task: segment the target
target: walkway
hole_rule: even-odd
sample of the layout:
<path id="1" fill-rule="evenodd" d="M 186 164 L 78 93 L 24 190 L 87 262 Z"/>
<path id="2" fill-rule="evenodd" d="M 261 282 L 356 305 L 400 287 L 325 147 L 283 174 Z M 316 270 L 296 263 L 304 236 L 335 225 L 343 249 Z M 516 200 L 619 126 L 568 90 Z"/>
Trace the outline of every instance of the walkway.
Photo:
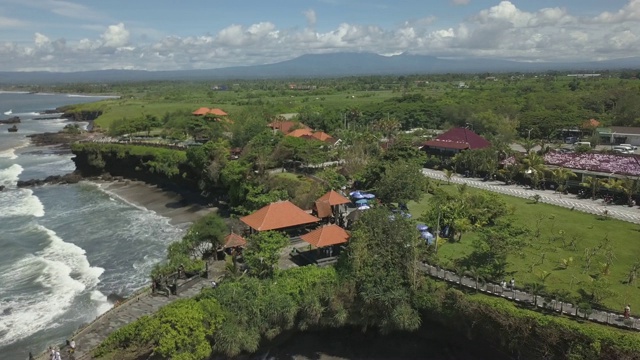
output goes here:
<path id="1" fill-rule="evenodd" d="M 189 298 L 194 296 L 199 293 L 203 286 L 208 286 L 210 280 L 200 277 L 189 281 L 183 285 L 178 290 L 178 295 L 167 296 L 158 294 L 152 294 L 148 291 L 142 293 L 131 297 L 123 304 L 110 310 L 77 332 L 72 337 L 76 343 L 77 348 L 75 356 L 75 360 L 91 359 L 91 354 L 95 348 L 113 332 L 145 315 L 149 315 L 154 313 L 164 306 L 178 299 Z M 218 261 L 209 269 L 213 273 L 210 278 L 218 278 L 222 273 L 223 261 Z M 49 359 L 45 354 L 42 354 L 36 359 L 41 360 Z M 61 350 L 61 354 L 66 355 L 66 348 Z M 63 356 L 63 359 L 70 359 L 66 356 Z"/>
<path id="2" fill-rule="evenodd" d="M 550 191 L 535 190 L 516 185 L 506 185 L 502 182 L 496 181 L 483 181 L 483 179 L 473 178 L 466 178 L 455 175 L 450 179 L 451 183 L 462 184 L 466 184 L 469 186 L 507 195 L 523 198 L 531 199 L 535 194 L 540 196 L 539 202 L 555 205 L 597 215 L 604 215 L 606 210 L 607 215 L 613 218 L 633 223 L 640 224 L 640 210 L 637 208 L 618 205 L 605 205 L 602 200 L 594 201 L 590 199 L 579 199 L 574 195 L 564 195 Z M 422 171 L 424 175 L 430 178 L 447 181 L 446 177 L 442 171 L 424 168 Z"/>
<path id="3" fill-rule="evenodd" d="M 478 291 L 486 294 L 504 298 L 516 302 L 533 306 L 534 302 L 534 296 L 526 292 L 518 290 L 517 287 L 514 291 L 507 289 L 503 289 L 500 285 L 480 282 L 478 285 Z M 588 320 L 599 323 L 629 329 L 640 330 L 640 319 L 631 317 L 628 326 L 624 321 L 623 315 L 618 313 L 594 310 L 587 317 Z M 476 289 L 476 281 L 468 277 L 461 277 L 453 272 L 438 268 L 427 264 L 423 264 L 423 270 L 432 277 L 472 289 Z M 574 317 L 579 317 L 584 318 L 585 314 L 580 311 L 573 304 L 547 299 L 542 296 L 537 296 L 535 307 L 542 309 L 546 308 L 555 312 Z"/>

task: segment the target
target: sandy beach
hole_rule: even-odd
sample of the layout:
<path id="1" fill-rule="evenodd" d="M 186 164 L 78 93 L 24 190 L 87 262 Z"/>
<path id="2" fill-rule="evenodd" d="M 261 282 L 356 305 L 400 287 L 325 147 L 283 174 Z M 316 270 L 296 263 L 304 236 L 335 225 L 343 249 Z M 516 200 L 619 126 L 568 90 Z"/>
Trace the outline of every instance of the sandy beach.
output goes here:
<path id="1" fill-rule="evenodd" d="M 140 181 L 125 180 L 116 182 L 105 182 L 100 184 L 104 190 L 113 194 L 136 206 L 145 208 L 156 213 L 161 216 L 169 218 L 172 225 L 177 226 L 186 226 L 204 215 L 217 210 L 217 208 L 208 206 L 194 194 L 180 193 L 170 190 L 160 188 L 154 185 L 150 185 Z"/>

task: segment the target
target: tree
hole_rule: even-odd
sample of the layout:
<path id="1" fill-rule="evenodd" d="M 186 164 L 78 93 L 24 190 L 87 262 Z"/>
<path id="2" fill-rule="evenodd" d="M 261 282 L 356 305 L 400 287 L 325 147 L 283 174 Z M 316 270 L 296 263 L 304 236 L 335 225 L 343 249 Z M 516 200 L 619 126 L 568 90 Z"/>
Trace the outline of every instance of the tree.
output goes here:
<path id="1" fill-rule="evenodd" d="M 412 200 L 418 202 L 427 190 L 430 181 L 422 174 L 421 169 L 413 163 L 401 161 L 389 165 L 385 170 L 381 178 L 373 186 L 379 199 L 385 203 L 406 203 Z"/>
<path id="2" fill-rule="evenodd" d="M 551 170 L 552 178 L 558 185 L 556 191 L 563 193 L 566 189 L 567 181 L 571 178 L 577 177 L 577 175 L 572 171 L 568 169 L 562 167 Z"/>
<path id="3" fill-rule="evenodd" d="M 591 198 L 595 201 L 597 192 L 602 185 L 602 179 L 599 179 L 595 177 L 594 177 L 589 176 L 584 178 L 583 182 L 580 183 L 580 186 L 587 187 L 585 188 L 590 189 L 591 193 Z"/>
<path id="4" fill-rule="evenodd" d="M 221 180 L 221 174 L 222 170 L 226 165 L 228 161 L 230 153 L 230 149 L 228 141 L 222 139 L 215 141 L 210 141 L 202 146 L 192 147 L 188 149 L 186 154 L 187 158 L 187 163 L 195 174 L 197 174 L 198 185 L 201 190 L 206 191 L 212 191 L 218 188 L 222 185 Z"/>
<path id="5" fill-rule="evenodd" d="M 274 231 L 258 232 L 248 238 L 248 244 L 244 254 L 245 260 L 251 275 L 262 278 L 273 277 L 277 270 L 277 266 L 281 251 L 289 244 L 289 240 L 287 236 L 279 232 Z"/>
<path id="6" fill-rule="evenodd" d="M 399 330 L 416 330 L 420 325 L 420 317 L 411 300 L 412 292 L 420 287 L 418 262 L 424 249 L 424 242 L 420 241 L 415 230 L 415 223 L 398 215 L 390 221 L 391 212 L 383 207 L 369 210 L 363 214 L 353 230 L 348 249 L 340 256 L 339 267 L 343 279 L 347 280 L 355 289 L 356 295 L 353 314 L 363 326 L 375 326 L 384 331 Z"/>
<path id="7" fill-rule="evenodd" d="M 522 161 L 524 175 L 531 180 L 531 187 L 535 189 L 539 187 L 541 181 L 544 180 L 545 174 L 547 170 L 544 164 L 544 159 L 539 155 L 535 153 L 528 153 Z"/>
<path id="8" fill-rule="evenodd" d="M 474 279 L 475 283 L 475 288 L 477 292 L 479 289 L 479 282 L 485 280 L 486 273 L 484 268 L 473 266 L 469 268 L 469 269 L 466 273 Z"/>
<path id="9" fill-rule="evenodd" d="M 451 179 L 455 174 L 454 170 L 446 169 L 443 171 L 445 177 L 447 180 L 447 184 L 450 184 L 451 180 Z"/>
<path id="10" fill-rule="evenodd" d="M 229 232 L 227 226 L 222 218 L 217 213 L 213 212 L 198 219 L 190 228 L 185 236 L 186 243 L 192 248 L 196 248 L 201 244 L 208 244 L 208 248 L 213 252 L 215 258 L 217 251 L 223 244 L 224 238 Z"/>
<path id="11" fill-rule="evenodd" d="M 525 286 L 526 290 L 530 292 L 533 296 L 533 303 L 534 307 L 537 307 L 537 302 L 538 296 L 542 294 L 545 291 L 546 287 L 543 283 L 538 282 L 534 282 L 526 285 Z"/>

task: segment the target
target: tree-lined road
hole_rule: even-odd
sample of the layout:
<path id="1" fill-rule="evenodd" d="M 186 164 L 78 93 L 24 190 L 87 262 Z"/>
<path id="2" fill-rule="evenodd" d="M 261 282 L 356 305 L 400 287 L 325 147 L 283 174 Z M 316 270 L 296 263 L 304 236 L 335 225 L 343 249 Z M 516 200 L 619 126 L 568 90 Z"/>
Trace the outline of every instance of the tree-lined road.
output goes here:
<path id="1" fill-rule="evenodd" d="M 477 178 L 467 178 L 456 176 L 450 178 L 450 183 L 465 184 L 472 187 L 522 198 L 530 199 L 535 195 L 540 195 L 539 202 L 555 205 L 580 211 L 596 215 L 606 215 L 613 218 L 633 223 L 640 224 L 640 210 L 636 207 L 630 207 L 618 205 L 605 205 L 602 200 L 594 201 L 590 199 L 579 199 L 572 195 L 564 195 L 547 191 L 531 189 L 516 185 L 506 185 L 502 182 L 496 181 L 487 181 Z M 426 177 L 444 181 L 448 180 L 442 171 L 424 168 L 422 172 Z"/>

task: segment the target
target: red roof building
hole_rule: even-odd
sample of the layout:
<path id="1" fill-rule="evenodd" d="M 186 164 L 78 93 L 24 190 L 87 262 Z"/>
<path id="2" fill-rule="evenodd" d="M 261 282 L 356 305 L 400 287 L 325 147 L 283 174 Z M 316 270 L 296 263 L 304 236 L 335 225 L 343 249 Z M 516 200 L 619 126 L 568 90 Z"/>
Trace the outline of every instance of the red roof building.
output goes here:
<path id="1" fill-rule="evenodd" d="M 338 205 L 351 203 L 351 201 L 337 192 L 333 190 L 331 190 L 318 199 L 317 201 L 326 201 L 328 202 L 330 206 L 334 206 Z"/>
<path id="2" fill-rule="evenodd" d="M 304 235 L 300 236 L 301 239 L 317 248 L 340 244 L 348 242 L 350 237 L 349 233 L 336 224 L 330 224 L 332 225 L 327 225 L 314 230 Z"/>
<path id="3" fill-rule="evenodd" d="M 208 114 L 214 115 L 217 116 L 227 116 L 228 114 L 224 111 L 221 109 L 217 108 L 214 108 L 210 109 Z"/>
<path id="4" fill-rule="evenodd" d="M 427 141 L 423 144 L 422 149 L 427 151 L 432 150 L 441 151 L 458 152 L 464 150 L 471 150 L 487 148 L 491 146 L 491 143 L 471 130 L 464 128 L 454 128 L 436 137 L 435 139 Z"/>
<path id="5" fill-rule="evenodd" d="M 321 131 L 316 131 L 318 132 L 314 132 L 311 136 L 316 139 L 330 144 L 333 144 L 337 141 L 331 136 Z"/>
<path id="6" fill-rule="evenodd" d="M 205 107 L 201 107 L 193 112 L 192 114 L 198 116 L 203 116 L 209 113 L 210 109 Z"/>
<path id="7" fill-rule="evenodd" d="M 241 221 L 253 229 L 259 231 L 264 231 L 282 229 L 288 228 L 301 225 L 314 223 L 321 220 L 309 214 L 289 201 L 279 201 L 268 205 L 247 216 L 240 218 Z"/>
<path id="8" fill-rule="evenodd" d="M 267 126 L 274 130 L 278 130 L 282 132 L 284 135 L 288 134 L 295 128 L 301 128 L 309 130 L 312 130 L 309 127 L 299 122 L 289 121 L 274 121 L 270 123 Z"/>
<path id="9" fill-rule="evenodd" d="M 301 129 L 296 129 L 285 135 L 299 138 L 308 137 L 312 137 L 313 133 L 312 134 L 311 130 L 304 128 L 299 128 Z"/>
<path id="10" fill-rule="evenodd" d="M 247 242 L 244 238 L 237 234 L 233 233 L 231 233 L 224 238 L 224 247 L 227 248 L 242 247 L 246 246 Z"/>

